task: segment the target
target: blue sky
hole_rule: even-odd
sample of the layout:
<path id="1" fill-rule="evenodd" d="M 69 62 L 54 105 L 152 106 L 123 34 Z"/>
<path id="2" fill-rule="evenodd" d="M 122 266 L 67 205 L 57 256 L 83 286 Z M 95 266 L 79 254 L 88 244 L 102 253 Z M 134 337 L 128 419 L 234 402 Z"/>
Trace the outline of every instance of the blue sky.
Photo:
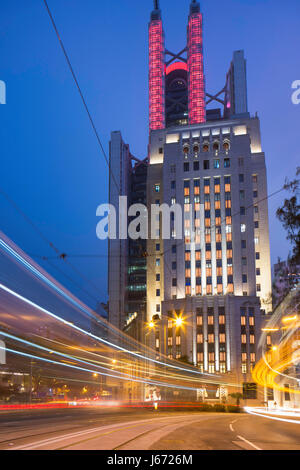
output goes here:
<path id="1" fill-rule="evenodd" d="M 84 280 L 62 261 L 50 261 L 56 268 L 46 262 L 40 264 L 77 295 L 93 307 L 96 300 L 107 300 L 107 245 L 96 238 L 96 206 L 107 201 L 108 187 L 108 172 L 47 14 L 42 0 L 10 0 L 1 7 L 0 46 L 0 79 L 5 81 L 7 88 L 7 104 L 0 106 L 1 169 L 0 186 L 22 209 L 52 242 L 63 252 L 71 254 L 102 254 L 104 258 L 86 259 L 73 259 L 72 263 L 89 280 Z M 201 5 L 204 16 L 204 43 L 207 92 L 215 92 L 223 87 L 233 50 L 244 49 L 247 60 L 248 76 L 249 110 L 253 114 L 257 111 L 261 119 L 263 149 L 266 154 L 268 173 L 268 193 L 273 192 L 282 185 L 286 176 L 293 177 L 299 158 L 299 131 L 300 107 L 291 103 L 291 83 L 300 77 L 299 31 L 300 27 L 300 4 L 299 0 L 216 0 L 202 0 Z M 153 1 L 123 0 L 48 0 L 107 153 L 110 131 L 120 130 L 136 156 L 145 158 L 148 138 L 147 49 L 147 26 Z M 49 256 L 54 254 L 51 249 L 13 209 L 0 194 L 1 229 L 29 254 Z M 189 0 L 161 0 L 167 48 L 177 51 L 185 45 Z M 276 261 L 277 256 L 286 257 L 290 248 L 284 232 L 275 216 L 276 209 L 282 202 L 284 197 L 283 193 L 270 200 L 269 209 L 272 262 Z M 74 285 L 63 273 L 90 292 L 90 297 Z"/>

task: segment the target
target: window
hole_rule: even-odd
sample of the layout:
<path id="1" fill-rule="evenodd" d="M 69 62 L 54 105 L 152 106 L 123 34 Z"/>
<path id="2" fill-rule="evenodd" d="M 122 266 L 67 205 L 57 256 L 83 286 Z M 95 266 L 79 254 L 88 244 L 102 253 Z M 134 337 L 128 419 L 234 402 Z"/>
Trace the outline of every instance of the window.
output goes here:
<path id="1" fill-rule="evenodd" d="M 176 187 L 176 182 L 177 181 L 173 180 L 171 182 L 171 189 L 175 189 Z"/>
<path id="2" fill-rule="evenodd" d="M 160 251 L 160 244 L 156 244 L 156 251 Z"/>
<path id="3" fill-rule="evenodd" d="M 225 315 L 219 315 L 219 325 L 224 325 L 225 323 Z"/>
<path id="4" fill-rule="evenodd" d="M 156 281 L 159 282 L 160 280 L 160 274 L 156 274 Z"/>
<path id="5" fill-rule="evenodd" d="M 225 158 L 224 161 L 224 168 L 229 168 L 230 166 L 230 158 Z"/>
<path id="6" fill-rule="evenodd" d="M 197 315 L 197 320 L 196 318 L 197 326 L 202 326 L 203 324 L 203 316 L 201 315 Z"/>
<path id="7" fill-rule="evenodd" d="M 254 213 L 257 214 L 259 213 L 259 209 L 258 206 L 254 206 Z"/>
<path id="8" fill-rule="evenodd" d="M 252 175 L 252 179 L 253 183 L 257 183 L 258 181 L 258 176 L 256 175 Z"/>
<path id="9" fill-rule="evenodd" d="M 172 281 L 172 287 L 176 287 L 177 285 L 177 278 L 173 278 Z"/>
<path id="10" fill-rule="evenodd" d="M 245 191 L 244 190 L 240 190 L 240 200 L 244 200 L 245 198 Z"/>
<path id="11" fill-rule="evenodd" d="M 156 265 L 157 267 L 160 266 L 160 258 L 157 258 L 156 261 Z"/>
<path id="12" fill-rule="evenodd" d="M 239 167 L 243 167 L 244 165 L 244 159 L 241 157 L 238 158 L 238 163 Z"/>
<path id="13" fill-rule="evenodd" d="M 184 165 L 184 172 L 188 172 L 189 170 L 189 162 L 185 162 Z"/>
<path id="14" fill-rule="evenodd" d="M 246 241 L 247 240 L 241 240 L 241 247 L 242 249 L 246 249 L 247 246 Z"/>
<path id="15" fill-rule="evenodd" d="M 241 326 L 245 326 L 246 324 L 246 316 L 242 315 L 241 318 Z"/>
<path id="16" fill-rule="evenodd" d="M 258 196 L 258 191 L 253 191 L 253 198 L 257 198 Z"/>
<path id="17" fill-rule="evenodd" d="M 249 324 L 250 326 L 254 326 L 255 324 L 255 317 L 253 316 L 249 316 Z"/>
<path id="18" fill-rule="evenodd" d="M 221 343 L 225 343 L 226 341 L 226 335 L 224 333 L 220 333 L 219 336 L 219 342 Z"/>
<path id="19" fill-rule="evenodd" d="M 258 252 L 256 252 L 255 257 L 256 255 L 256 260 L 260 260 L 260 253 Z"/>
<path id="20" fill-rule="evenodd" d="M 200 167 L 199 165 L 199 161 L 197 161 L 193 163 L 193 167 L 194 171 L 199 171 Z"/>
<path id="21" fill-rule="evenodd" d="M 198 344 L 202 344 L 203 342 L 203 334 L 197 334 L 197 342 Z"/>
<path id="22" fill-rule="evenodd" d="M 155 192 L 158 192 L 156 193 L 160 192 L 160 184 L 156 184 L 155 187 Z"/>
<path id="23" fill-rule="evenodd" d="M 256 290 L 257 292 L 261 292 L 261 285 L 259 284 L 256 285 Z"/>
<path id="24" fill-rule="evenodd" d="M 176 254 L 177 249 L 176 251 L 176 245 L 172 245 L 172 253 L 175 254 Z"/>
<path id="25" fill-rule="evenodd" d="M 176 173 L 176 165 L 172 164 L 170 167 L 170 172 L 172 173 Z"/>
<path id="26" fill-rule="evenodd" d="M 226 363 L 220 363 L 220 373 L 226 373 Z"/>
<path id="27" fill-rule="evenodd" d="M 156 312 L 159 313 L 160 311 L 160 304 L 157 304 L 156 307 Z"/>
<path id="28" fill-rule="evenodd" d="M 259 237 L 255 237 L 254 240 L 255 245 L 259 244 Z"/>
<path id="29" fill-rule="evenodd" d="M 247 283 L 247 275 L 243 274 L 242 277 L 242 281 L 243 283 Z"/>
<path id="30" fill-rule="evenodd" d="M 241 224 L 241 233 L 245 233 L 246 231 L 246 224 Z"/>
<path id="31" fill-rule="evenodd" d="M 240 183 L 244 183 L 244 174 L 239 174 L 239 181 Z"/>
<path id="32" fill-rule="evenodd" d="M 248 373 L 247 372 L 247 364 L 243 363 L 241 367 L 243 375 L 244 374 Z"/>
<path id="33" fill-rule="evenodd" d="M 255 335 L 251 334 L 250 333 L 249 341 L 250 339 L 250 344 L 255 344 Z"/>
<path id="34" fill-rule="evenodd" d="M 208 343 L 212 344 L 213 342 L 214 344 L 214 334 L 208 334 Z"/>
<path id="35" fill-rule="evenodd" d="M 205 170 L 209 170 L 210 166 L 210 164 L 209 160 L 204 160 L 203 163 L 203 169 Z"/>
<path id="36" fill-rule="evenodd" d="M 207 319 L 208 323 L 208 325 L 213 325 L 214 323 L 214 317 L 213 315 L 209 315 Z"/>
<path id="37" fill-rule="evenodd" d="M 218 159 L 214 159 L 214 169 L 219 169 L 220 167 L 220 160 Z"/>
<path id="38" fill-rule="evenodd" d="M 240 207 L 240 214 L 241 216 L 245 216 L 246 212 L 246 211 L 245 207 Z"/>
<path id="39" fill-rule="evenodd" d="M 260 268 L 256 268 L 256 276 L 260 276 L 261 275 L 261 271 Z"/>
<path id="40" fill-rule="evenodd" d="M 242 265 L 245 266 L 247 265 L 247 258 L 246 257 L 242 257 Z"/>
<path id="41" fill-rule="evenodd" d="M 156 296 L 159 297 L 160 297 L 160 289 L 156 289 Z"/>
<path id="42" fill-rule="evenodd" d="M 177 268 L 177 263 L 176 262 L 172 262 L 172 270 L 176 270 Z"/>
<path id="43" fill-rule="evenodd" d="M 259 221 L 255 221 L 254 224 L 254 226 L 257 230 L 259 227 Z"/>

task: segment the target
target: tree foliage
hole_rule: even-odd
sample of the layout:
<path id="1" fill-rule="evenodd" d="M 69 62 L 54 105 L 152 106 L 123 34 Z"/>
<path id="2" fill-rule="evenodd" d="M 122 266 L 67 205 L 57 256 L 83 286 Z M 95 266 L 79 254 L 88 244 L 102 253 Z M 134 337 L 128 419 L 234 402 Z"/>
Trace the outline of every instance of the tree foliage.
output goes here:
<path id="1" fill-rule="evenodd" d="M 286 180 L 284 188 L 291 193 L 291 197 L 289 199 L 285 199 L 283 206 L 278 209 L 276 213 L 277 217 L 281 221 L 284 228 L 287 232 L 287 239 L 291 242 L 292 248 L 292 254 L 289 260 L 290 264 L 294 264 L 295 265 L 300 264 L 300 206 L 299 202 L 300 186 L 300 179 L 297 178 L 300 174 L 300 167 L 297 167 L 296 176 L 294 180 L 290 181 Z"/>

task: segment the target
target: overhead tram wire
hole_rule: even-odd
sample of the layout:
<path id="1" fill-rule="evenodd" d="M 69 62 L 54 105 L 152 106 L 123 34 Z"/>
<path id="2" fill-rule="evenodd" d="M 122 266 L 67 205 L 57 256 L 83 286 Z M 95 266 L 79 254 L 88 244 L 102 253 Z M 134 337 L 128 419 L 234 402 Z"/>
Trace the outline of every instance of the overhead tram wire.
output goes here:
<path id="1" fill-rule="evenodd" d="M 57 255 L 56 257 L 50 257 L 53 259 L 61 259 L 75 272 L 86 282 L 88 282 L 92 287 L 98 291 L 98 287 L 97 287 L 83 274 L 71 263 L 66 259 L 66 255 L 59 250 L 44 234 L 30 218 L 24 212 L 16 203 L 4 190 L 0 188 L 0 193 L 10 204 L 24 219 L 32 228 L 37 234 L 50 248 L 54 250 Z M 49 264 L 48 257 L 38 257 Z M 95 300 L 96 298 L 91 294 L 88 295 Z M 64 273 L 63 274 L 71 280 L 69 276 Z M 73 284 L 77 284 L 76 281 L 72 280 Z M 84 288 L 80 289 L 87 293 Z M 54 267 L 58 270 L 59 268 Z M 97 302 L 99 301 L 97 298 Z"/>
<path id="2" fill-rule="evenodd" d="M 75 72 L 68 55 L 64 46 L 63 42 L 59 33 L 53 16 L 46 0 L 43 0 L 46 9 L 55 32 L 63 53 L 71 73 L 74 81 L 87 114 L 95 135 L 99 146 L 104 158 L 108 168 L 109 172 L 118 191 L 120 194 L 120 189 L 116 179 L 110 167 L 109 160 L 107 156 L 101 140 L 95 124 L 92 116 L 78 81 Z"/>

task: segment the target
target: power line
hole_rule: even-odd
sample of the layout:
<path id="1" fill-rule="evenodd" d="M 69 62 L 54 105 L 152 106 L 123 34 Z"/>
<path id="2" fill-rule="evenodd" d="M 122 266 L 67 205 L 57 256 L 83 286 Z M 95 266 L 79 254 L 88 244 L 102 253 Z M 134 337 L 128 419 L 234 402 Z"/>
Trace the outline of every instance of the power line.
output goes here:
<path id="1" fill-rule="evenodd" d="M 37 234 L 49 247 L 55 251 L 57 257 L 52 257 L 52 259 L 60 259 L 64 260 L 66 264 L 84 280 L 84 281 L 89 283 L 92 287 L 98 291 L 100 289 L 94 284 L 71 263 L 66 259 L 66 255 L 59 250 L 44 234 L 37 226 L 24 212 L 16 203 L 5 191 L 0 188 L 0 193 L 10 204 L 24 219 L 32 228 Z M 45 260 L 43 261 L 48 261 L 48 257 L 41 257 L 39 258 Z M 90 294 L 89 295 L 90 297 L 94 297 Z M 75 284 L 77 282 L 71 281 Z"/>
<path id="2" fill-rule="evenodd" d="M 90 122 L 92 126 L 94 132 L 101 151 L 109 170 L 109 172 L 114 182 L 119 193 L 120 193 L 119 186 L 115 177 L 111 170 L 109 162 L 98 132 L 90 111 L 87 104 L 72 65 L 63 43 L 63 42 L 59 33 L 53 16 L 46 0 L 43 0 L 45 6 L 50 19 L 62 50 L 73 78 L 81 99 L 88 116 Z"/>

